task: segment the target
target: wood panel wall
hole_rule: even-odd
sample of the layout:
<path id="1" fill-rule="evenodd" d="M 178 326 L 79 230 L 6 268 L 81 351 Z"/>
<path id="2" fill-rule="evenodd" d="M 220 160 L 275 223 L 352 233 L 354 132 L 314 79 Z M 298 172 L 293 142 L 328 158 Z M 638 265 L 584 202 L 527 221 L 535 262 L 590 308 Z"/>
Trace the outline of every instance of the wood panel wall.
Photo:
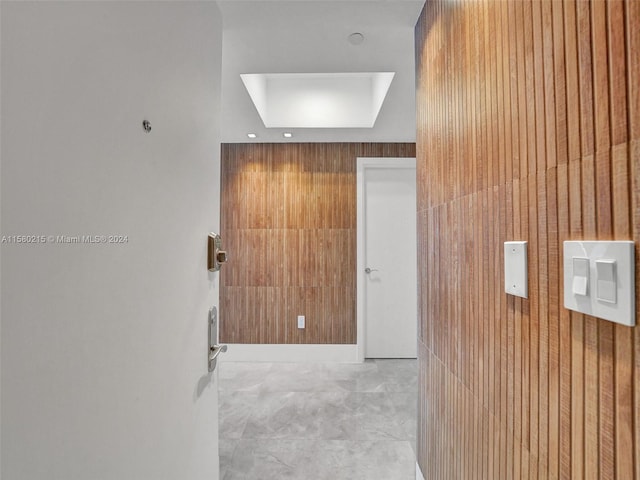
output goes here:
<path id="1" fill-rule="evenodd" d="M 640 1 L 552 1 L 428 0 L 416 29 L 418 137 L 417 135 L 420 311 L 419 351 L 420 383 L 418 460 L 426 479 L 516 478 L 631 479 L 640 477 L 640 331 L 565 310 L 563 306 L 562 241 L 572 239 L 640 240 Z M 529 299 L 504 294 L 502 244 L 505 240 L 528 240 Z M 636 264 L 636 287 L 640 285 Z"/>
<path id="2" fill-rule="evenodd" d="M 231 260 L 221 269 L 220 308 L 220 340 L 225 343 L 296 344 L 354 344 L 356 340 L 356 157 L 415 157 L 415 144 L 336 143 L 317 144 L 223 144 L 222 151 L 221 235 Z M 297 329 L 297 315 L 306 315 L 306 329 Z"/>

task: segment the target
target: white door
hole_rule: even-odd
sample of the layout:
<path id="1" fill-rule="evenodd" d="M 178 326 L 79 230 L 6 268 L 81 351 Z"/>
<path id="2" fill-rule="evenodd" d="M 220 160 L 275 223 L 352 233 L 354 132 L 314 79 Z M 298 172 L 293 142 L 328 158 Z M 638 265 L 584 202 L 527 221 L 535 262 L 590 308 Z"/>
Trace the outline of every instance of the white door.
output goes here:
<path id="1" fill-rule="evenodd" d="M 358 216 L 359 241 L 358 250 L 358 264 L 359 330 L 363 330 L 364 358 L 415 358 L 417 351 L 417 253 L 416 230 L 416 182 L 415 159 L 364 159 L 358 159 L 358 190 L 359 195 Z"/>
<path id="2" fill-rule="evenodd" d="M 218 302 L 219 274 L 207 272 L 207 234 L 219 226 L 220 83 L 222 63 L 222 16 L 214 3 L 154 2 L 0 2 L 2 72 L 1 235 L 24 235 L 29 245 L 1 243 L 1 340 L 0 477 L 4 480 L 219 480 L 217 374 L 208 373 L 207 311 Z M 147 135 L 141 126 L 147 118 L 154 128 Z"/>

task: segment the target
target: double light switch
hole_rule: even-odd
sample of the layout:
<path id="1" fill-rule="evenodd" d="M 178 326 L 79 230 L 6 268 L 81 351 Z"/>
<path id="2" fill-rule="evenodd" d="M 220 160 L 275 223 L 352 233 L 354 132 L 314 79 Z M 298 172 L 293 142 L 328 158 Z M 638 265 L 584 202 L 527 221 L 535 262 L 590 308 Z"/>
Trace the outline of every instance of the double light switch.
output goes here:
<path id="1" fill-rule="evenodd" d="M 566 308 L 629 326 L 635 326 L 635 312 L 634 243 L 630 241 L 565 241 L 564 246 L 564 304 Z"/>

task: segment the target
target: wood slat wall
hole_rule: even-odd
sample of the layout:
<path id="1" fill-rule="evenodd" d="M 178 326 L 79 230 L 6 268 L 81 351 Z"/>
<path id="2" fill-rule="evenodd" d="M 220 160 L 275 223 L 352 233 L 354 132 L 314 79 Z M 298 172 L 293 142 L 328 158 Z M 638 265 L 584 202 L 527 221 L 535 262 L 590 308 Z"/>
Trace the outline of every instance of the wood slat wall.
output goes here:
<path id="1" fill-rule="evenodd" d="M 417 140 L 420 321 L 419 338 L 420 382 L 418 460 L 426 479 L 581 478 L 640 478 L 640 331 L 565 310 L 563 306 L 562 241 L 572 239 L 640 239 L 640 1 L 554 1 L 428 0 L 416 29 L 418 135 Z M 504 294 L 502 244 L 506 240 L 529 241 L 529 299 Z M 640 286 L 636 264 L 636 297 Z"/>
<path id="2" fill-rule="evenodd" d="M 225 343 L 296 344 L 354 344 L 356 340 L 356 157 L 415 157 L 415 143 L 347 143 L 317 144 L 223 144 L 222 149 L 221 235 L 231 260 L 221 269 L 220 308 L 220 340 Z M 306 315 L 306 329 L 297 329 L 297 315 Z"/>

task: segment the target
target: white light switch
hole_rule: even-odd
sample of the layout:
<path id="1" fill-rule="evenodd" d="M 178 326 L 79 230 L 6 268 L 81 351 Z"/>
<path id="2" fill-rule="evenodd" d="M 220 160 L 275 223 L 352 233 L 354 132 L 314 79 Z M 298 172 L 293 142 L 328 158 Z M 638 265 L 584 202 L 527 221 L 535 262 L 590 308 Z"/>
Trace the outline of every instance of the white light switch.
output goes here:
<path id="1" fill-rule="evenodd" d="M 504 242 L 504 258 L 505 292 L 509 294 L 526 298 L 528 297 L 527 268 L 527 241 L 511 241 L 509 242 Z"/>
<path id="2" fill-rule="evenodd" d="M 575 295 L 587 296 L 588 291 L 589 269 L 589 258 L 573 257 L 573 276 L 572 290 Z"/>
<path id="3" fill-rule="evenodd" d="M 564 306 L 569 309 L 628 326 L 634 326 L 636 317 L 635 304 L 635 243 L 630 241 L 564 241 Z"/>
<path id="4" fill-rule="evenodd" d="M 615 304 L 616 302 L 616 295 L 617 285 L 615 275 L 615 269 L 616 261 L 611 259 L 596 260 L 597 286 L 597 300 Z"/>

